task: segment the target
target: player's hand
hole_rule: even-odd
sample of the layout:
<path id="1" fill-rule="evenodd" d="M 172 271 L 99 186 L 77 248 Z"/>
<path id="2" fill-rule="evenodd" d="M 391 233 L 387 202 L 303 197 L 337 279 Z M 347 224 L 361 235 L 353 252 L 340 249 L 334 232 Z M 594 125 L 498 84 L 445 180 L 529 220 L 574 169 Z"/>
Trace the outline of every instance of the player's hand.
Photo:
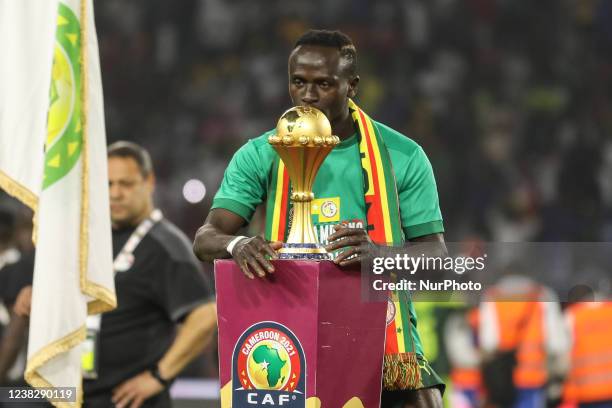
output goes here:
<path id="1" fill-rule="evenodd" d="M 328 237 L 329 244 L 324 247 L 329 253 L 341 249 L 345 249 L 332 261 L 341 266 L 349 266 L 360 265 L 362 258 L 362 250 L 364 244 L 371 245 L 375 245 L 364 228 L 350 228 L 343 224 L 334 225 L 335 232 Z"/>
<path id="2" fill-rule="evenodd" d="M 266 259 L 266 255 L 273 259 L 278 259 L 276 251 L 282 247 L 282 242 L 268 242 L 258 235 L 254 237 L 247 238 L 240 241 L 234 246 L 233 253 L 233 257 L 236 262 L 244 274 L 250 279 L 254 279 L 256 275 L 263 278 L 267 273 L 274 273 L 274 267 L 270 261 Z"/>
<path id="3" fill-rule="evenodd" d="M 21 317 L 27 317 L 30 315 L 31 305 L 32 291 L 32 287 L 33 286 L 29 285 L 22 288 L 19 293 L 14 304 L 13 309 L 16 314 Z"/>
<path id="4" fill-rule="evenodd" d="M 125 381 L 113 390 L 112 400 L 115 404 L 115 408 L 138 408 L 149 398 L 162 392 L 164 387 L 148 370 L 142 373 Z"/>

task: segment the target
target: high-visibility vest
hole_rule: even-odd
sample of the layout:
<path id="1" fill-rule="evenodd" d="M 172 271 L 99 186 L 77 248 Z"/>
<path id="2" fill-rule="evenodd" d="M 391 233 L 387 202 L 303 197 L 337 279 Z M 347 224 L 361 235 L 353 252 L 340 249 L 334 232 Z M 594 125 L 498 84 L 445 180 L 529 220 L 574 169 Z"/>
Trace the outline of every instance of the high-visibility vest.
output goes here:
<path id="1" fill-rule="evenodd" d="M 514 386 L 521 388 L 540 388 L 546 384 L 548 377 L 546 362 L 545 339 L 542 302 L 536 302 L 514 301 L 516 302 L 495 302 L 495 307 L 497 312 L 499 332 L 499 351 L 505 351 L 516 349 L 517 364 L 513 374 Z M 519 328 L 522 323 L 523 327 Z"/>
<path id="2" fill-rule="evenodd" d="M 452 382 L 453 386 L 459 389 L 470 390 L 479 390 L 481 386 L 482 382 L 481 375 L 479 368 L 475 367 L 476 368 L 452 368 L 450 374 L 450 378 Z"/>
<path id="3" fill-rule="evenodd" d="M 477 365 L 476 367 L 452 367 L 450 373 L 450 377 L 453 387 L 464 390 L 471 390 L 480 391 L 482 386 L 482 379 L 480 369 Z M 477 332 L 478 324 L 478 308 L 472 308 L 466 313 L 465 317 L 470 328 L 474 333 Z"/>
<path id="4" fill-rule="evenodd" d="M 592 303 L 578 303 L 569 307 L 566 312 L 571 324 L 571 330 L 573 342 L 569 375 L 564 390 L 564 398 L 569 401 L 584 403 L 612 400 L 612 301 Z"/>

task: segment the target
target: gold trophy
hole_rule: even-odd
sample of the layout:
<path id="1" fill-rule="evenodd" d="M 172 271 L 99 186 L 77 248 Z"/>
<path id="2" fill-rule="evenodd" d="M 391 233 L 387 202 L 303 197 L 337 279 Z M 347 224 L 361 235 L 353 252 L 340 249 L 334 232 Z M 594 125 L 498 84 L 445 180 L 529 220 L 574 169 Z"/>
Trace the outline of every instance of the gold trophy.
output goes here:
<path id="1" fill-rule="evenodd" d="M 327 252 L 317 239 L 312 222 L 311 203 L 314 198 L 312 189 L 316 175 L 325 158 L 329 153 L 340 141 L 338 137 L 331 134 L 331 125 L 326 116 L 319 110 L 311 107 L 297 106 L 286 111 L 278 121 L 275 134 L 269 137 L 268 141 L 279 155 L 287 169 L 292 186 L 291 199 L 293 207 L 290 230 L 288 240 L 279 251 L 279 259 L 310 259 L 317 260 L 330 259 Z"/>

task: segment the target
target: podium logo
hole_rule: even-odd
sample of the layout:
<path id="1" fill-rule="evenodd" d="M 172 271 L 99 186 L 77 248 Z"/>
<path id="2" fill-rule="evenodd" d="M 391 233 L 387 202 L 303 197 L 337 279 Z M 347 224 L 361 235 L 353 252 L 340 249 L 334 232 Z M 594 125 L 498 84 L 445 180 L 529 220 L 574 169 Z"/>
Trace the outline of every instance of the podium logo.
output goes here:
<path id="1" fill-rule="evenodd" d="M 267 321 L 258 323 L 248 328 L 240 337 L 234 348 L 232 366 L 232 406 L 238 408 L 259 405 L 280 406 L 292 408 L 305 408 L 305 375 L 306 365 L 303 349 L 297 337 L 285 326 L 276 322 Z"/>

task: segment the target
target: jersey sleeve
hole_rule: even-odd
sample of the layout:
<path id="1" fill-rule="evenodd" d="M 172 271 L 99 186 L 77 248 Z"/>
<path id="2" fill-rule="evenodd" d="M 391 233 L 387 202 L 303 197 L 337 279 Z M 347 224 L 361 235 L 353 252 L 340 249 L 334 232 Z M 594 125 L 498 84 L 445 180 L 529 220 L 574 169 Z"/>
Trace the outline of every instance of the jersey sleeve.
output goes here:
<path id="1" fill-rule="evenodd" d="M 431 164 L 422 148 L 418 147 L 408 158 L 406 167 L 397 175 L 398 181 L 398 190 L 402 227 L 407 240 L 431 234 L 444 232 L 442 217 L 440 209 L 437 188 Z"/>
<path id="2" fill-rule="evenodd" d="M 185 260 L 174 260 L 168 259 L 163 270 L 163 274 L 161 278 L 155 282 L 155 289 L 157 301 L 170 319 L 175 322 L 179 322 L 194 309 L 200 305 L 214 300 L 213 292 L 209 283 L 205 278 L 199 267 L 196 263 Z"/>
<path id="3" fill-rule="evenodd" d="M 263 167 L 261 158 L 252 140 L 238 150 L 233 157 L 226 170 L 220 187 L 215 196 L 211 209 L 219 208 L 223 208 L 233 212 L 239 215 L 249 222 L 257 206 L 264 201 L 266 190 L 266 171 Z"/>

